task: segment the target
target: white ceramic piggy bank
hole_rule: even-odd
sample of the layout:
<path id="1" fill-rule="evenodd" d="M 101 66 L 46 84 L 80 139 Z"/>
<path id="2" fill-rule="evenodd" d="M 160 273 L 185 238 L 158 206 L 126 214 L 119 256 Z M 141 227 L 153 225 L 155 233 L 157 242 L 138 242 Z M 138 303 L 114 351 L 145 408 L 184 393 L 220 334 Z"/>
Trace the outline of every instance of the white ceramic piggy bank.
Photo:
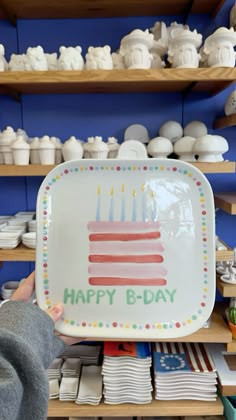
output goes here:
<path id="1" fill-rule="evenodd" d="M 109 70 L 113 69 L 113 63 L 111 54 L 111 50 L 110 46 L 107 45 L 103 47 L 94 47 L 90 46 L 86 55 L 86 69 L 91 70 L 104 69 Z"/>
<path id="2" fill-rule="evenodd" d="M 63 46 L 59 47 L 60 55 L 58 59 L 58 69 L 61 70 L 82 70 L 84 67 L 84 60 L 81 54 L 82 50 L 83 49 L 79 46 L 73 47 L 68 47 Z"/>

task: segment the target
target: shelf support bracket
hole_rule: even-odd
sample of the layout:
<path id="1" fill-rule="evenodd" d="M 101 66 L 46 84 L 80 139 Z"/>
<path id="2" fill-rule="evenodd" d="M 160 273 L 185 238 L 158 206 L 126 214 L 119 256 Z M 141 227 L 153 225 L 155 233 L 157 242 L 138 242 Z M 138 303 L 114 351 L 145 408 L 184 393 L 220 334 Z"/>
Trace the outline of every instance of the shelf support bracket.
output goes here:
<path id="1" fill-rule="evenodd" d="M 18 102 L 21 102 L 21 93 L 20 93 L 8 86 L 4 85 L 0 85 L 0 94 L 2 95 L 6 95 L 10 96 Z"/>

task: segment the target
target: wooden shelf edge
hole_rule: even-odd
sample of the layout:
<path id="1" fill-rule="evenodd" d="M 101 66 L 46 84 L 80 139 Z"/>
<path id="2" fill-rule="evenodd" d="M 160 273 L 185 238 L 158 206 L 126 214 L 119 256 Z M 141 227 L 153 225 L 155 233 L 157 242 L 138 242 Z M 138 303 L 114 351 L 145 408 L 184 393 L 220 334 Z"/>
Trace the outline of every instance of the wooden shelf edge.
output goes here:
<path id="1" fill-rule="evenodd" d="M 223 396 L 235 396 L 236 394 L 236 385 L 223 385 L 219 382 L 218 386 L 220 391 Z"/>
<path id="2" fill-rule="evenodd" d="M 225 297 L 236 297 L 236 285 L 232 284 L 228 284 L 221 281 L 220 279 L 220 275 L 217 275 L 216 281 L 216 285 L 218 290 L 224 298 Z"/>
<path id="3" fill-rule="evenodd" d="M 222 261 L 233 261 L 234 257 L 234 253 L 233 249 L 230 248 L 224 241 L 220 239 L 220 242 L 228 249 L 226 250 L 216 250 L 216 260 L 217 262 Z"/>
<path id="4" fill-rule="evenodd" d="M 35 249 L 32 249 L 27 247 L 21 243 L 19 246 L 13 249 L 0 249 L 0 261 L 16 261 L 35 261 Z"/>
<path id="5" fill-rule="evenodd" d="M 232 353 L 236 352 L 236 340 L 232 340 L 232 342 L 228 343 L 225 344 L 226 351 L 230 353 Z M 236 393 L 234 394 L 235 396 L 236 394 Z"/>
<path id="6" fill-rule="evenodd" d="M 219 208 L 232 215 L 236 215 L 236 192 L 228 192 L 230 193 L 225 192 L 221 193 L 214 193 L 215 207 L 218 208 Z"/>
<path id="7" fill-rule="evenodd" d="M 153 400 L 151 403 L 142 405 L 136 404 L 128 404 L 110 405 L 103 402 L 96 406 L 82 405 L 78 405 L 73 402 L 62 402 L 58 400 L 49 400 L 48 411 L 48 417 L 58 416 L 63 417 L 63 416 L 88 417 L 103 417 L 101 416 L 110 417 L 114 417 L 119 415 L 119 417 L 142 416 L 154 416 L 158 415 L 167 416 L 176 416 L 209 415 L 223 415 L 223 404 L 218 396 L 216 401 L 210 402 L 189 400 L 161 401 Z"/>
<path id="8" fill-rule="evenodd" d="M 0 164 L 0 176 L 46 176 L 50 171 L 56 167 L 56 165 L 35 165 L 31 164 L 27 165 L 6 165 Z M 236 162 L 225 161 L 223 162 L 210 163 L 200 162 L 189 162 L 194 166 L 204 173 L 234 173 L 236 168 Z"/>
<path id="9" fill-rule="evenodd" d="M 232 115 L 221 117 L 216 119 L 213 126 L 216 129 L 220 129 L 225 128 L 236 125 L 236 114 L 232 114 Z"/>

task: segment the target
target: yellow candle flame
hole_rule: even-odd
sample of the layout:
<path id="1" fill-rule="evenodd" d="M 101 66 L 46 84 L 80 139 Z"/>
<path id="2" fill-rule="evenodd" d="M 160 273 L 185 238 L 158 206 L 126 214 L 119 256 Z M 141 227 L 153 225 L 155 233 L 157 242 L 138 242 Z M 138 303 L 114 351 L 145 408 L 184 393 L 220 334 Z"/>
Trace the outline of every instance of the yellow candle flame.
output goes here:
<path id="1" fill-rule="evenodd" d="M 136 197 L 136 192 L 134 188 L 132 195 L 134 196 L 132 197 Z"/>
<path id="2" fill-rule="evenodd" d="M 110 191 L 110 195 L 113 196 L 114 194 L 114 188 L 112 187 Z"/>
<path id="3" fill-rule="evenodd" d="M 100 195 L 101 191 L 100 184 L 97 189 L 97 194 Z"/>
<path id="4" fill-rule="evenodd" d="M 154 198 L 155 196 L 155 192 L 153 191 L 151 191 L 151 197 Z"/>
<path id="5" fill-rule="evenodd" d="M 144 193 L 145 189 L 145 184 L 142 184 L 142 190 Z"/>
<path id="6" fill-rule="evenodd" d="M 124 184 L 122 184 L 121 191 L 124 192 Z"/>

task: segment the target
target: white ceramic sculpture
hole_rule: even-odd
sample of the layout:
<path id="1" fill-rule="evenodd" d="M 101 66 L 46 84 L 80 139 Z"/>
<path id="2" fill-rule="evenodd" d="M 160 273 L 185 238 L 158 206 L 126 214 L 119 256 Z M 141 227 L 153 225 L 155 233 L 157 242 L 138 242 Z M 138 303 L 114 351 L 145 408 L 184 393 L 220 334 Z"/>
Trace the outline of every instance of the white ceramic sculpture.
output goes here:
<path id="1" fill-rule="evenodd" d="M 87 158 L 91 158 L 91 157 L 90 153 L 91 147 L 95 139 L 94 137 L 88 137 L 87 140 L 88 141 L 83 144 L 83 151 L 84 149 L 83 157 L 87 159 Z"/>
<path id="2" fill-rule="evenodd" d="M 153 58 L 151 66 L 153 68 L 164 67 L 164 63 L 162 60 L 163 56 L 167 53 L 168 47 L 169 38 L 169 34 L 165 23 L 157 21 L 151 29 L 149 30 L 153 33 L 154 37 L 154 41 L 153 46 L 150 51 L 153 56 Z"/>
<path id="3" fill-rule="evenodd" d="M 167 27 L 168 37 L 168 43 L 172 40 L 176 38 L 176 36 L 179 36 L 182 32 L 186 30 L 190 30 L 189 26 L 186 24 L 178 23 L 175 21 L 173 22 L 171 22 L 170 26 Z"/>
<path id="4" fill-rule="evenodd" d="M 226 116 L 231 115 L 236 113 L 236 89 L 234 89 L 227 98 L 224 109 Z"/>
<path id="5" fill-rule="evenodd" d="M 29 164 L 30 154 L 30 146 L 25 139 L 23 135 L 19 135 L 16 141 L 11 145 L 13 156 L 13 160 L 15 165 L 27 165 Z"/>
<path id="6" fill-rule="evenodd" d="M 45 56 L 43 48 L 40 45 L 36 47 L 29 47 L 24 58 L 25 62 L 25 70 L 28 71 L 44 71 L 48 70 L 48 65 L 47 60 Z"/>
<path id="7" fill-rule="evenodd" d="M 44 135 L 40 140 L 39 150 L 40 160 L 41 164 L 46 165 L 51 164 L 55 164 L 55 146 L 54 144 L 49 137 L 50 136 Z"/>
<path id="8" fill-rule="evenodd" d="M 58 53 L 45 53 L 45 55 L 48 65 L 48 70 L 53 71 L 57 70 L 58 68 L 58 64 L 57 59 L 58 61 L 57 54 Z"/>
<path id="9" fill-rule="evenodd" d="M 96 47 L 90 46 L 88 49 L 86 56 L 85 55 L 86 61 L 85 66 L 87 70 L 95 70 L 100 69 L 109 70 L 113 69 L 113 62 L 111 53 L 111 49 L 109 45 L 105 45 L 104 47 Z"/>
<path id="10" fill-rule="evenodd" d="M 148 154 L 149 155 L 155 158 L 167 158 L 173 151 L 173 147 L 172 143 L 169 139 L 162 137 L 157 137 L 153 139 L 152 139 L 147 146 L 147 150 Z"/>
<path id="11" fill-rule="evenodd" d="M 118 152 L 120 145 L 118 144 L 118 140 L 114 137 L 108 137 L 108 143 L 107 141 L 108 151 L 108 158 L 116 158 L 118 154 Z"/>
<path id="12" fill-rule="evenodd" d="M 184 127 L 183 133 L 184 131 L 184 136 L 188 136 L 192 137 L 197 138 L 201 136 L 206 135 L 208 131 L 206 126 L 203 122 L 195 120 L 190 122 Z"/>
<path id="13" fill-rule="evenodd" d="M 201 45 L 202 41 L 202 35 L 198 33 L 197 34 L 197 30 L 191 31 L 187 29 L 185 29 L 176 34 L 174 38 L 170 40 L 169 44 L 168 55 L 168 60 L 174 68 L 196 68 L 199 66 L 200 54 L 198 53 L 198 49 Z"/>
<path id="14" fill-rule="evenodd" d="M 39 164 L 41 163 L 40 158 L 40 152 L 39 154 L 40 146 L 40 141 L 39 137 L 34 137 L 31 142 L 30 145 L 30 160 L 31 164 Z"/>
<path id="15" fill-rule="evenodd" d="M 174 152 L 176 153 L 180 160 L 186 161 L 188 162 L 192 162 L 196 161 L 195 154 L 194 156 L 193 150 L 193 146 L 196 140 L 194 137 L 188 136 L 184 136 L 176 141 L 174 144 Z"/>
<path id="16" fill-rule="evenodd" d="M 8 67 L 10 71 L 25 71 L 26 54 L 13 54 L 15 53 L 11 54 L 9 64 L 8 62 Z"/>
<path id="17" fill-rule="evenodd" d="M 113 68 L 116 69 L 123 69 L 125 68 L 124 57 L 118 52 L 114 52 L 110 55 L 112 55 Z"/>
<path id="18" fill-rule="evenodd" d="M 3 44 L 0 44 L 0 70 L 1 72 L 4 71 L 8 70 L 8 64 L 5 57 L 5 48 Z"/>
<path id="19" fill-rule="evenodd" d="M 160 46 L 157 41 L 154 40 L 153 42 L 153 46 L 150 50 L 150 52 L 152 56 L 151 64 L 151 68 L 161 68 L 165 67 L 165 62 L 162 58 L 163 54 L 163 48 L 161 47 Z"/>
<path id="20" fill-rule="evenodd" d="M 235 62 L 236 54 L 234 50 L 236 43 L 236 34 L 233 28 L 220 27 L 211 35 L 206 39 L 203 47 L 203 51 L 207 58 L 208 63 L 209 67 L 235 67 Z"/>
<path id="21" fill-rule="evenodd" d="M 66 140 L 64 144 L 62 146 L 62 154 L 65 161 L 73 160 L 78 159 L 82 159 L 83 155 L 83 148 L 80 141 L 79 141 L 74 137 L 76 136 L 72 136 L 67 140 Z"/>
<path id="22" fill-rule="evenodd" d="M 178 121 L 168 120 L 170 121 L 167 121 L 160 127 L 159 132 L 159 136 L 163 137 L 168 139 L 173 143 L 183 136 L 183 129 L 180 123 L 176 122 Z"/>
<path id="23" fill-rule="evenodd" d="M 52 136 L 51 139 L 52 143 L 53 142 L 55 146 L 55 164 L 60 164 L 62 161 L 62 145 L 60 139 L 54 136 Z"/>
<path id="24" fill-rule="evenodd" d="M 5 164 L 13 164 L 13 156 L 11 147 L 12 145 L 16 140 L 16 134 L 13 128 L 9 126 L 7 126 L 2 132 L 0 138 L 0 145 L 1 151 L 3 154 L 3 159 Z"/>
<path id="25" fill-rule="evenodd" d="M 69 47 L 61 46 L 59 49 L 60 54 L 59 56 L 57 65 L 59 70 L 82 70 L 84 67 L 84 60 L 81 53 L 82 53 L 82 48 L 79 46 L 73 47 Z"/>
<path id="26" fill-rule="evenodd" d="M 90 154 L 91 158 L 98 159 L 104 159 L 108 157 L 109 148 L 108 147 L 107 143 L 103 142 L 101 136 L 95 136 L 93 143 L 91 145 L 90 150 Z"/>
<path id="27" fill-rule="evenodd" d="M 201 162 L 220 162 L 224 160 L 223 156 L 222 155 L 226 152 L 228 151 L 228 143 L 225 138 L 217 135 L 211 135 L 207 134 L 209 135 L 202 136 L 196 139 L 196 140 L 193 146 L 193 153 L 198 156 L 198 161 Z"/>
<path id="28" fill-rule="evenodd" d="M 139 29 L 135 29 L 129 34 L 122 38 L 120 46 L 120 53 L 124 58 L 125 65 L 127 69 L 148 69 L 151 67 L 151 63 L 153 58 L 149 50 L 153 47 L 154 35 L 150 34 L 148 30 L 143 31 Z"/>

